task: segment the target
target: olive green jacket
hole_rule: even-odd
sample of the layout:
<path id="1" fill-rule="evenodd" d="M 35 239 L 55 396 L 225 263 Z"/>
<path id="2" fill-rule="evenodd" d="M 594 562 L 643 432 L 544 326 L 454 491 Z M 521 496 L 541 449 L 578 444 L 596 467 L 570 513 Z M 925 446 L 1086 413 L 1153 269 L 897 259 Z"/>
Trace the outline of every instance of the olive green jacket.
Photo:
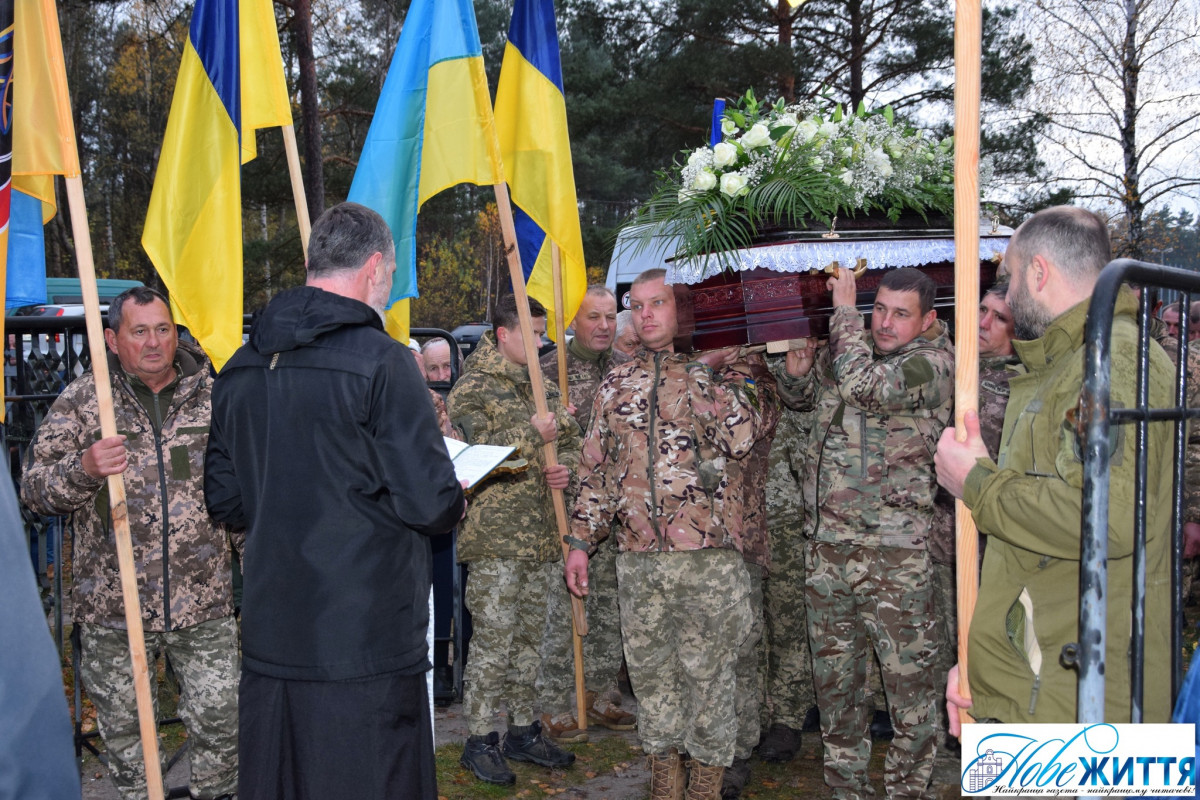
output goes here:
<path id="1" fill-rule="evenodd" d="M 1059 661 L 1064 645 L 1078 642 L 1080 543 L 1083 472 L 1082 439 L 1075 426 L 1083 376 L 1083 333 L 1088 303 L 1084 301 L 1055 319 L 1040 340 L 1014 342 L 1027 374 L 1013 375 L 998 460 L 981 459 L 968 475 L 963 494 L 981 533 L 988 534 L 979 594 L 969 637 L 969 676 L 976 717 L 1012 722 L 1076 722 L 1077 672 Z M 1136 437 L 1132 426 L 1113 427 L 1109 508 L 1105 718 L 1113 723 L 1130 722 L 1130 649 L 1134 489 Z M 1167 722 L 1170 714 L 1169 645 L 1170 614 L 1169 535 L 1173 430 L 1170 423 L 1154 423 L 1148 428 L 1147 573 L 1144 722 Z M 1134 406 L 1138 331 L 1135 322 L 1136 300 L 1127 289 L 1117 299 L 1112 336 L 1112 407 Z M 1150 402 L 1156 406 L 1171 406 L 1172 366 L 1160 346 L 1151 343 Z"/>

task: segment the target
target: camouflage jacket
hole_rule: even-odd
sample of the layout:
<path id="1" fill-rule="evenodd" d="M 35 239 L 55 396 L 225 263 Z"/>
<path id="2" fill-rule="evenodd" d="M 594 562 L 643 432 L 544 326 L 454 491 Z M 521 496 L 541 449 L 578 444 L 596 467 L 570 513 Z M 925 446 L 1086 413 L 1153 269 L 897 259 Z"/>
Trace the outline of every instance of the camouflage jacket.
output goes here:
<path id="1" fill-rule="evenodd" d="M 590 425 L 594 399 L 600 384 L 612 367 L 626 363 L 630 360 L 630 356 L 611 348 L 607 352 L 593 353 L 583 347 L 573 338 L 567 346 L 568 404 L 575 408 L 574 416 L 582 431 L 587 431 Z M 558 384 L 558 351 L 553 351 L 539 359 L 546 381 Z"/>
<path id="2" fill-rule="evenodd" d="M 1189 424 L 1189 430 L 1185 455 L 1184 489 L 1183 498 L 1183 517 L 1185 522 L 1200 522 L 1200 425 L 1194 421 Z M 1187 401 L 1189 408 L 1200 408 L 1200 342 L 1190 342 L 1187 357 L 1187 380 L 1188 396 Z M 1156 318 L 1151 318 L 1151 334 L 1162 347 L 1173 364 L 1177 364 L 1179 356 L 1179 340 L 1169 335 L 1162 321 Z"/>
<path id="3" fill-rule="evenodd" d="M 457 558 L 461 563 L 487 558 L 508 558 L 539 561 L 560 560 L 563 548 L 557 530 L 551 495 L 542 474 L 544 462 L 542 437 L 529 421 L 536 411 L 528 370 L 505 359 L 497 348 L 493 332 L 487 332 L 464 365 L 464 372 L 446 400 L 451 419 L 468 443 L 516 446 L 516 457 L 524 458 L 530 466 L 522 472 L 492 476 L 476 488 L 469 500 L 466 517 L 458 529 Z M 545 382 L 548 408 L 558 416 L 557 452 L 559 461 L 574 472 L 579 460 L 581 430 L 560 402 L 559 389 L 550 381 Z"/>
<path id="4" fill-rule="evenodd" d="M 123 474 L 144 629 L 150 631 L 177 630 L 233 613 L 230 544 L 225 530 L 214 523 L 206 510 L 203 489 L 205 456 L 211 416 L 211 380 L 208 360 L 197 348 L 180 341 L 176 361 L 179 377 L 170 406 L 164 411 L 160 435 L 114 355 L 109 357 L 116 426 L 126 439 L 129 466 Z M 85 473 L 82 466 L 82 453 L 101 436 L 93 373 L 89 372 L 71 383 L 56 400 L 36 436 L 22 483 L 22 500 L 37 513 L 53 515 L 74 514 L 75 535 L 72 596 L 76 620 L 124 630 L 124 606 L 106 483 Z"/>
<path id="5" fill-rule="evenodd" d="M 727 466 L 731 493 L 736 489 L 741 494 L 739 502 L 727 506 L 731 511 L 726 517 L 726 526 L 740 532 L 744 560 L 769 571 L 770 563 L 766 493 L 770 456 L 781 409 L 776 382 L 761 354 L 749 354 L 720 370 L 720 376 L 728 380 L 742 380 L 754 385 L 762 418 L 760 434 L 748 455 L 744 459 L 728 461 Z M 732 515 L 734 510 L 742 512 L 739 519 Z"/>
<path id="6" fill-rule="evenodd" d="M 754 387 L 741 378 L 716 377 L 707 365 L 689 361 L 689 355 L 648 351 L 642 347 L 631 362 L 611 370 L 599 388 L 580 466 L 580 492 L 572 513 L 571 536 L 592 544 L 606 537 L 614 516 L 621 522 L 617 539 L 622 552 L 673 551 L 719 548 L 743 549 L 739 531 L 726 527 L 726 518 L 740 519 L 741 511 L 728 506 L 740 502 L 740 493 L 729 491 L 728 463 L 746 457 L 763 433 L 763 418 Z"/>
<path id="7" fill-rule="evenodd" d="M 807 515 L 801 496 L 801 479 L 804 474 L 809 436 L 812 420 L 811 412 L 798 412 L 782 405 L 780 418 L 770 452 L 768 478 L 766 488 L 766 503 L 769 529 L 773 531 L 800 531 Z"/>
<path id="8" fill-rule="evenodd" d="M 887 355 L 876 353 L 859 311 L 839 306 L 830 319 L 830 340 L 807 375 L 795 379 L 783 371 L 780 389 L 784 402 L 799 410 L 815 409 L 803 490 L 805 505 L 814 511 L 806 523 L 806 535 L 815 541 L 925 549 L 934 516 L 935 480 L 933 458 L 939 436 L 951 417 L 954 375 L 952 346 L 940 320 L 910 343 Z"/>
<path id="9" fill-rule="evenodd" d="M 1021 363 L 1015 355 L 986 358 L 981 358 L 979 362 L 979 379 L 978 410 L 981 434 L 989 454 L 994 458 L 998 455 L 1006 408 L 1010 392 L 1009 381 L 1014 375 L 1019 374 L 1018 369 L 1012 369 Z"/>

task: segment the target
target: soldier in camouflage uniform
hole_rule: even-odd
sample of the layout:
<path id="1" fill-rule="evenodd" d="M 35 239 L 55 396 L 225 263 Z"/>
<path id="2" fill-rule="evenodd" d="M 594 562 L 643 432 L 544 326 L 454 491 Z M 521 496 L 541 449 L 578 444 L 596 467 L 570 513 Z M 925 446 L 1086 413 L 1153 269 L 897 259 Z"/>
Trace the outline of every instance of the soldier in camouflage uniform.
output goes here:
<path id="1" fill-rule="evenodd" d="M 1184 475 L 1183 506 L 1184 556 L 1180 593 L 1185 603 L 1193 604 L 1197 576 L 1200 571 L 1200 515 L 1200 426 L 1193 422 L 1189 426 Z M 1200 348 L 1193 343 L 1188 349 L 1187 362 L 1188 405 L 1193 408 L 1200 407 Z M 1150 334 L 1163 348 L 1173 364 L 1178 365 L 1180 340 L 1168 332 L 1167 325 L 1161 320 L 1151 317 L 1150 324 Z"/>
<path id="2" fill-rule="evenodd" d="M 617 678 L 623 660 L 616 584 L 616 538 L 611 536 L 600 545 L 589 564 L 590 591 L 586 603 L 588 634 L 582 641 L 587 696 L 585 702 L 589 721 L 612 730 L 631 730 L 636 727 L 636 716 L 621 707 L 622 699 Z M 576 333 L 567 345 L 568 402 L 583 432 L 590 426 L 594 397 L 601 382 L 613 366 L 629 362 L 629 356 L 613 349 L 617 316 L 615 295 L 603 285 L 589 287 L 572 323 Z M 562 624 L 570 613 L 570 600 L 563 580 L 554 581 L 548 606 L 539 695 L 549 713 L 543 716 L 543 728 L 558 742 L 586 741 L 586 733 L 579 729 L 570 699 L 573 692 L 573 655 L 568 627 Z M 546 377 L 558 375 L 557 352 L 550 352 L 540 359 Z M 572 507 L 575 497 L 567 497 L 568 508 Z"/>
<path id="3" fill-rule="evenodd" d="M 740 518 L 740 493 L 730 490 L 729 463 L 747 457 L 762 434 L 762 417 L 753 384 L 713 373 L 736 357 L 737 348 L 691 356 L 674 353 L 673 340 L 678 328 L 673 290 L 664 284 L 664 270 L 649 270 L 638 277 L 631 290 L 634 319 L 642 345 L 633 361 L 611 371 L 598 390 L 580 469 L 580 495 L 573 509 L 566 571 L 568 588 L 580 597 L 587 593 L 587 550 L 608 535 L 613 518 L 619 519 L 617 572 L 622 631 L 629 675 L 639 702 L 639 730 L 643 748 L 651 757 L 651 797 L 670 798 L 683 788 L 681 751 L 693 756 L 688 793 L 698 800 L 718 797 L 724 770 L 733 760 L 737 727 L 734 713 L 735 663 L 750 626 L 749 582 L 741 554 L 741 532 L 724 520 Z"/>
<path id="4" fill-rule="evenodd" d="M 464 373 L 447 398 L 451 420 L 469 443 L 514 446 L 531 467 L 526 472 L 492 477 L 476 489 L 459 530 L 457 558 L 469 566 L 465 600 L 474 624 L 464 679 L 464 708 L 469 734 L 461 760 L 480 780 L 507 785 L 516 781 L 504 758 L 552 766 L 569 766 L 575 759 L 543 735 L 541 722 L 533 716 L 548 594 L 553 584 L 561 581 L 561 553 L 550 489 L 569 489 L 570 473 L 578 463 L 581 431 L 560 401 L 554 382 L 545 383 L 549 413 L 543 418 L 536 414 L 515 298 L 508 294 L 497 303 L 494 332 L 487 332 L 466 362 Z M 529 300 L 535 337 L 545 333 L 546 312 L 539 302 Z M 494 725 L 502 700 L 508 708 L 508 730 L 502 746 Z M 543 446 L 555 442 L 560 464 L 546 467 Z M 558 622 L 569 627 L 568 616 Z"/>
<path id="5" fill-rule="evenodd" d="M 181 684 L 180 711 L 190 740 L 190 792 L 198 798 L 226 797 L 237 788 L 238 643 L 233 611 L 230 537 L 209 518 L 203 496 L 204 463 L 211 416 L 210 363 L 199 349 L 178 341 L 168 307 L 161 294 L 140 286 L 113 299 L 108 314 L 110 329 L 105 331 L 118 436 L 101 438 L 94 376 L 91 371 L 70 384 L 56 400 L 36 436 L 22 484 L 22 499 L 31 510 L 48 515 L 74 514 L 73 616 L 81 636 L 80 678 L 93 701 L 109 760 L 109 771 L 122 799 L 146 798 L 147 791 L 120 578 L 110 516 L 107 475 L 123 474 L 129 512 L 129 523 L 147 654 L 165 653 Z"/>
<path id="6" fill-rule="evenodd" d="M 814 706 L 811 651 L 809 647 L 804 600 L 805 571 L 803 528 L 806 514 L 801 495 L 799 476 L 803 475 L 812 415 L 783 408 L 771 450 L 766 495 L 771 570 L 763 586 L 764 604 L 764 632 L 760 649 L 766 672 L 762 724 L 767 732 L 758 754 L 765 761 L 788 762 L 798 750 L 807 710 Z"/>
<path id="7" fill-rule="evenodd" d="M 747 457 L 727 463 L 727 470 L 731 491 L 739 491 L 742 499 L 734 508 L 741 510 L 740 518 L 727 514 L 726 527 L 741 530 L 743 558 L 750 584 L 750 601 L 751 625 L 748 636 L 739 650 L 735 672 L 735 709 L 737 732 L 733 763 L 724 775 L 721 796 L 727 800 L 738 797 L 750 778 L 750 758 L 760 739 L 765 673 L 760 651 L 764 627 L 763 585 L 772 565 L 767 524 L 766 489 L 772 444 L 780 414 L 780 404 L 774 378 L 761 354 L 752 353 L 744 355 L 719 371 L 721 378 L 753 384 L 762 418 L 760 435 Z"/>
<path id="8" fill-rule="evenodd" d="M 892 270 L 883 277 L 875 300 L 869 334 L 857 307 L 854 274 L 843 268 L 829 282 L 834 297 L 829 342 L 816 359 L 811 348 L 789 352 L 781 394 L 792 407 L 816 411 L 804 483 L 805 503 L 814 510 L 806 526 L 809 540 L 806 597 L 815 686 L 825 748 L 825 779 L 835 798 L 873 796 L 867 773 L 870 750 L 865 665 L 873 648 L 879 659 L 895 734 L 884 765 L 888 796 L 927 797 L 937 748 L 937 647 L 930 562 L 926 546 L 933 520 L 935 488 L 932 460 L 938 437 L 950 418 L 953 395 L 953 359 L 950 341 L 932 308 L 933 282 L 915 269 Z"/>
<path id="9" fill-rule="evenodd" d="M 978 412 L 982 437 L 992 458 L 998 454 L 1009 393 L 1009 379 L 1017 374 L 1018 363 L 1012 343 L 1014 333 L 1012 313 L 1005 299 L 1008 283 L 998 283 L 989 288 L 982 297 L 978 311 L 979 327 L 978 343 L 979 373 Z M 958 660 L 958 639 L 956 539 L 953 498 L 943 490 L 938 490 L 938 523 L 930 536 L 929 551 L 932 559 L 939 642 L 937 672 L 946 675 Z M 939 704 L 941 745 L 949 744 L 946 737 L 949 725 L 944 706 Z M 979 535 L 979 564 L 986 545 L 986 536 Z"/>

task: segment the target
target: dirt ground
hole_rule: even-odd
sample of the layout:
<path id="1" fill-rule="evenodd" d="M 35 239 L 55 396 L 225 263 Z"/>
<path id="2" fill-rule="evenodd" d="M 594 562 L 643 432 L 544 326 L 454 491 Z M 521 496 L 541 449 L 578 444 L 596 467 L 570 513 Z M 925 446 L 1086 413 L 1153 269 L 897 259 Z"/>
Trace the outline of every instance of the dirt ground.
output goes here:
<path id="1" fill-rule="evenodd" d="M 439 752 L 439 794 L 445 797 L 554 797 L 566 800 L 645 800 L 648 795 L 649 773 L 635 732 L 617 732 L 596 728 L 590 729 L 591 744 L 571 746 L 579 759 L 571 775 L 551 774 L 518 764 L 518 783 L 510 789 L 482 786 L 455 763 L 467 733 L 460 703 L 455 703 L 447 707 L 435 709 L 435 737 Z M 743 795 L 748 800 L 774 798 L 827 798 L 822 779 L 822 749 L 818 734 L 804 734 L 799 755 L 788 765 L 764 765 L 755 758 L 751 785 Z M 83 766 L 83 800 L 119 800 L 103 765 L 90 755 Z M 940 757 L 935 770 L 935 790 L 939 798 L 959 797 L 957 760 Z M 601 766 L 593 766 L 586 759 L 590 747 L 612 738 L 624 741 L 629 750 L 628 757 L 605 761 Z M 887 742 L 875 742 L 871 772 L 877 791 L 882 796 L 882 764 Z M 186 755 L 168 772 L 167 780 L 170 787 L 187 787 Z"/>

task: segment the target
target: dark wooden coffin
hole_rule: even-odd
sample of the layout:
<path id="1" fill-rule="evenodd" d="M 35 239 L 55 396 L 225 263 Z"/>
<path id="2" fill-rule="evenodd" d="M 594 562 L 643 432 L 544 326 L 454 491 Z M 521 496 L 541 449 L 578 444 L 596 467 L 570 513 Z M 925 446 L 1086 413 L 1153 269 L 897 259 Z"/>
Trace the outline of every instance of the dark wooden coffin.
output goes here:
<path id="1" fill-rule="evenodd" d="M 760 268 L 742 271 L 725 271 L 697 284 L 674 283 L 679 327 L 675 345 L 677 350 L 702 350 L 807 337 L 825 338 L 832 309 L 826 274 L 790 273 Z M 939 316 L 952 321 L 954 305 L 954 267 L 951 261 L 916 267 L 933 279 L 937 287 L 935 303 Z M 857 281 L 859 308 L 868 314 L 881 278 L 893 267 L 871 265 Z M 980 261 L 980 286 L 985 289 L 994 282 L 998 263 L 991 259 Z M 784 241 L 765 246 L 803 246 L 803 240 Z M 909 238 L 912 232 L 897 232 L 897 238 Z M 938 231 L 943 238 L 950 232 Z"/>

